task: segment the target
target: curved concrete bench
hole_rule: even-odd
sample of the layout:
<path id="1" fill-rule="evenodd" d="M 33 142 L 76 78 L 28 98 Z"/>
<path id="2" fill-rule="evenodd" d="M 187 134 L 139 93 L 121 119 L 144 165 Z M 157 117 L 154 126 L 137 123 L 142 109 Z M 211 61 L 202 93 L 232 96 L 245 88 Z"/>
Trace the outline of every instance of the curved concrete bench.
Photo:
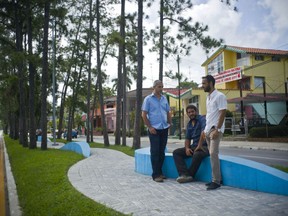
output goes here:
<path id="1" fill-rule="evenodd" d="M 64 145 L 64 146 L 59 149 L 64 150 L 68 150 L 73 151 L 77 153 L 81 154 L 86 157 L 89 157 L 90 155 L 90 147 L 88 143 L 86 142 L 70 142 Z"/>
<path id="2" fill-rule="evenodd" d="M 252 190 L 276 194 L 283 195 L 288 195 L 288 174 L 286 173 L 266 165 L 249 160 L 237 157 L 221 155 L 219 155 L 220 160 L 223 185 Z M 142 174 L 148 175 L 152 175 L 152 170 L 150 158 L 150 148 L 143 148 L 135 151 L 135 171 Z M 174 161 L 172 153 L 165 152 L 165 159 L 162 170 L 163 170 L 163 174 L 169 178 L 178 178 L 178 173 Z M 202 162 L 196 175 L 195 180 L 207 182 L 211 181 L 211 172 L 210 157 L 206 157 Z M 192 159 L 190 158 L 186 160 L 187 165 L 191 163 Z"/>

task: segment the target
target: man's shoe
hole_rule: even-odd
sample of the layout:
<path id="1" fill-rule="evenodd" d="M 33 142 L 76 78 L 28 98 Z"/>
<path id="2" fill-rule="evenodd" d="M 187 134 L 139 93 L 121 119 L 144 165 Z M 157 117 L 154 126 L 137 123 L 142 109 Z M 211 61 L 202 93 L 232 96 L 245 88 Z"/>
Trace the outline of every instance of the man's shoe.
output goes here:
<path id="1" fill-rule="evenodd" d="M 219 188 L 221 185 L 217 183 L 213 182 L 207 187 L 207 190 L 213 190 Z"/>
<path id="2" fill-rule="evenodd" d="M 207 183 L 204 185 L 209 186 L 213 183 L 211 182 Z M 223 185 L 223 181 L 221 179 L 220 184 L 221 185 Z"/>
<path id="3" fill-rule="evenodd" d="M 158 182 L 163 182 L 163 178 L 160 176 L 158 177 L 157 177 L 153 179 L 154 181 L 160 183 Z"/>
<path id="4" fill-rule="evenodd" d="M 167 177 L 162 174 L 159 176 L 163 179 L 167 179 Z"/>
<path id="5" fill-rule="evenodd" d="M 182 175 L 180 176 L 175 180 L 179 183 L 185 183 L 192 182 L 193 181 L 193 177 L 191 176 Z"/>
<path id="6" fill-rule="evenodd" d="M 211 182 L 207 183 L 206 182 L 205 186 L 209 186 L 213 183 Z"/>

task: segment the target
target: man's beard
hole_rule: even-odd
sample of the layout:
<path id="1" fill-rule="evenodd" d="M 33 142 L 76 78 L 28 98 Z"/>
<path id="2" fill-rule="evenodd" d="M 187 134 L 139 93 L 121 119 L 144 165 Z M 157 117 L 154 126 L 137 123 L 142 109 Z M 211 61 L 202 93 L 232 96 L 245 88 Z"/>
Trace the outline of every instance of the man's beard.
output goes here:
<path id="1" fill-rule="evenodd" d="M 211 88 L 210 86 L 206 86 L 208 87 L 204 88 L 204 92 L 210 92 Z"/>

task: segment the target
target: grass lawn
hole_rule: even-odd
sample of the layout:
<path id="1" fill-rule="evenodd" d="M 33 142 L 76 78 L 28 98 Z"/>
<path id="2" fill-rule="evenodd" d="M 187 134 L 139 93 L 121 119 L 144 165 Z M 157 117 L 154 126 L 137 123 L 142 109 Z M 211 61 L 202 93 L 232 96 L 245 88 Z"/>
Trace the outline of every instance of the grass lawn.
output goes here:
<path id="1" fill-rule="evenodd" d="M 288 167 L 284 167 L 279 165 L 274 165 L 271 167 L 273 167 L 282 171 L 288 173 Z"/>
<path id="2" fill-rule="evenodd" d="M 81 155 L 70 151 L 61 151 L 53 149 L 49 149 L 45 151 L 38 149 L 29 150 L 28 148 L 24 148 L 20 145 L 18 140 L 11 140 L 8 136 L 4 136 L 10 162 L 17 187 L 20 205 L 24 216 L 38 216 L 43 215 L 68 216 L 91 216 L 110 216 L 124 215 L 92 200 L 86 197 L 76 190 L 70 183 L 67 176 L 68 170 L 72 165 L 85 158 Z M 118 145 L 110 145 L 108 148 L 120 151 L 127 154 L 127 155 L 134 156 L 134 151 L 131 147 Z M 90 148 L 106 148 L 103 144 L 95 143 L 90 143 Z M 274 167 L 288 173 L 288 167 L 274 166 Z M 57 142 L 66 142 L 66 140 L 57 140 Z"/>
<path id="3" fill-rule="evenodd" d="M 45 151 L 38 149 L 29 150 L 28 148 L 24 148 L 20 145 L 18 140 L 13 140 L 6 136 L 5 137 L 5 142 L 11 166 L 15 180 L 21 208 L 22 208 L 23 216 L 40 216 L 48 215 L 63 216 L 67 215 L 72 216 L 90 216 L 124 215 L 92 200 L 86 197 L 76 190 L 70 183 L 67 176 L 67 173 L 70 166 L 85 158 L 79 154 L 69 151 L 62 151 L 51 149 Z"/>

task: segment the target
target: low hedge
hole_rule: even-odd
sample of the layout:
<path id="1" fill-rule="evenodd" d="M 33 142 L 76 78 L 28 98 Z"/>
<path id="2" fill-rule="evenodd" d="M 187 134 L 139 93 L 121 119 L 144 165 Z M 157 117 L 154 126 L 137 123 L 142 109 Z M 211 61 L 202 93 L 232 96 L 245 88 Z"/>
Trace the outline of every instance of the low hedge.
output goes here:
<path id="1" fill-rule="evenodd" d="M 288 126 L 281 126 L 277 125 L 279 126 L 268 126 L 268 136 L 269 138 L 276 137 L 284 137 L 288 136 Z M 253 138 L 266 138 L 267 136 L 266 131 L 266 127 L 254 127 L 249 130 L 249 136 Z"/>

